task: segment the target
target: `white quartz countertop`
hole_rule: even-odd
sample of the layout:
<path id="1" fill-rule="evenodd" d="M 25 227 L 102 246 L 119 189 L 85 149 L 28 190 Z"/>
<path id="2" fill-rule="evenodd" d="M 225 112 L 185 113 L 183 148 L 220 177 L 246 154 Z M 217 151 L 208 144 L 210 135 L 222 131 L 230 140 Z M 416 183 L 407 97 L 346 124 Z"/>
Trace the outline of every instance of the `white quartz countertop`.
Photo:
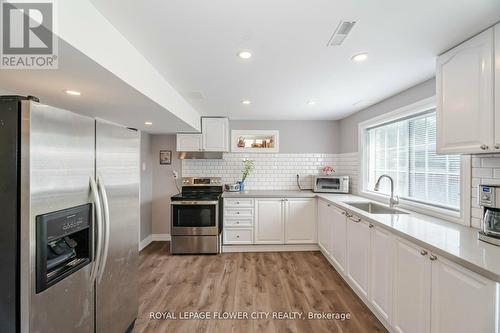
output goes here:
<path id="1" fill-rule="evenodd" d="M 222 196 L 225 198 L 252 198 L 256 197 L 265 198 L 279 198 L 284 197 L 282 198 L 288 197 L 288 198 L 292 197 L 303 198 L 312 198 L 316 197 L 317 193 L 315 193 L 309 190 L 299 191 L 285 191 L 263 190 L 254 190 L 256 191 L 234 192 L 224 192 Z"/>
<path id="2" fill-rule="evenodd" d="M 477 235 L 478 230 L 417 213 L 387 215 L 383 214 L 371 214 L 347 204 L 345 202 L 367 202 L 372 200 L 353 195 L 317 193 L 309 191 L 249 191 L 245 193 L 224 192 L 223 198 L 264 197 L 316 197 L 326 201 L 342 209 L 350 212 L 377 226 L 383 227 L 400 237 L 404 238 L 432 252 L 437 256 L 442 256 L 494 281 L 500 282 L 500 247 L 495 246 L 478 240 Z"/>

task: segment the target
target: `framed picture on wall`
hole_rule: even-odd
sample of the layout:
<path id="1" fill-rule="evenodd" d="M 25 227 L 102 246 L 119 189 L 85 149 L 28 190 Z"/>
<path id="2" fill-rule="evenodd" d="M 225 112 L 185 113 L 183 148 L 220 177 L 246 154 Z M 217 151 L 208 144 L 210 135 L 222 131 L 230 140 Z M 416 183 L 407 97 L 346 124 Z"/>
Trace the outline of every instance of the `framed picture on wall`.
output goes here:
<path id="1" fill-rule="evenodd" d="M 172 150 L 160 150 L 160 165 L 171 165 Z"/>

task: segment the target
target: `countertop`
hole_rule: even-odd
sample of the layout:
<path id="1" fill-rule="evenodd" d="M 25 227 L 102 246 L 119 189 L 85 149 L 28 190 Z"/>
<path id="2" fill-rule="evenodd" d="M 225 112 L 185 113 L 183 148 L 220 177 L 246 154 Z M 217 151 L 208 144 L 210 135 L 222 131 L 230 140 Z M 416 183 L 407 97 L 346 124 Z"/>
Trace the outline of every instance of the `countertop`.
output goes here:
<path id="1" fill-rule="evenodd" d="M 478 240 L 477 235 L 478 230 L 443 220 L 401 209 L 410 214 L 397 214 L 391 215 L 371 214 L 346 204 L 345 202 L 366 202 L 371 200 L 354 195 L 315 193 L 308 191 L 249 191 L 245 193 L 224 192 L 223 198 L 263 197 L 267 198 L 278 197 L 316 197 L 358 216 L 375 225 L 385 228 L 395 234 L 431 251 L 437 256 L 442 256 L 496 282 L 500 282 L 500 247 L 495 246 Z"/>
<path id="2" fill-rule="evenodd" d="M 316 197 L 317 193 L 315 193 L 309 190 L 299 191 L 285 191 L 263 190 L 255 190 L 257 191 L 234 192 L 224 192 L 222 196 L 224 198 L 254 198 L 252 197 L 269 198 L 293 197 L 300 198 L 312 198 Z"/>

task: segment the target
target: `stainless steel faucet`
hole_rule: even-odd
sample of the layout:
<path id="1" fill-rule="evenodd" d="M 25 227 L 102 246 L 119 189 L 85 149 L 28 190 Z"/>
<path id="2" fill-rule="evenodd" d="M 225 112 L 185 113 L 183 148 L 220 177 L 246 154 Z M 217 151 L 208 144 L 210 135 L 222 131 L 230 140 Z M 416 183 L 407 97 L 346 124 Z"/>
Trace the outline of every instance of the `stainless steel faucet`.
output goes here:
<path id="1" fill-rule="evenodd" d="M 375 185 L 374 189 L 375 191 L 379 191 L 380 182 L 382 178 L 387 178 L 390 180 L 391 192 L 391 196 L 389 200 L 389 207 L 395 207 L 393 206 L 399 204 L 399 198 L 398 196 L 394 196 L 394 180 L 388 175 L 384 174 L 379 177 Z"/>

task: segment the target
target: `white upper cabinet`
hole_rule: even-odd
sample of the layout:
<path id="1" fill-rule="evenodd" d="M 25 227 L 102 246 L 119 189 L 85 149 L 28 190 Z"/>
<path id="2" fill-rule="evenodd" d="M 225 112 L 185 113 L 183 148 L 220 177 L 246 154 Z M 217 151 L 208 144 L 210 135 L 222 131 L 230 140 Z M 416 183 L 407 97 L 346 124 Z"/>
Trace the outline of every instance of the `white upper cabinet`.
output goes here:
<path id="1" fill-rule="evenodd" d="M 202 117 L 202 136 L 203 138 L 202 143 L 204 151 L 223 152 L 229 151 L 229 123 L 228 118 L 216 118 Z"/>
<path id="2" fill-rule="evenodd" d="M 495 25 L 495 130 L 496 128 L 495 135 L 495 143 L 494 147 L 495 151 L 500 152 L 500 24 Z"/>
<path id="3" fill-rule="evenodd" d="M 290 198 L 284 200 L 285 208 L 285 244 L 301 244 L 316 243 L 316 198 Z"/>
<path id="4" fill-rule="evenodd" d="M 179 152 L 195 152 L 202 151 L 202 135 L 197 133 L 179 133 L 181 134 L 177 134 L 176 146 L 176 150 Z"/>
<path id="5" fill-rule="evenodd" d="M 494 28 L 491 28 L 452 49 L 438 57 L 436 70 L 437 110 L 437 153 L 490 153 L 495 151 L 494 110 Z"/>
<path id="6" fill-rule="evenodd" d="M 393 301 L 394 303 L 393 326 L 396 332 L 403 333 L 427 333 L 430 329 L 430 307 L 431 285 L 431 261 L 429 260 L 427 251 L 413 244 L 398 238 L 395 243 L 394 260 L 394 270 Z"/>
<path id="7" fill-rule="evenodd" d="M 284 244 L 284 228 L 283 203 L 284 199 L 274 198 L 260 198 L 255 200 L 255 231 L 254 244 Z"/>
<path id="8" fill-rule="evenodd" d="M 449 261 L 441 257 L 433 256 L 432 268 L 431 321 L 431 333 L 451 332 L 455 333 L 482 332 L 495 332 L 496 304 L 496 285 L 493 281 L 486 279 L 479 275 Z"/>
<path id="9" fill-rule="evenodd" d="M 368 295 L 370 254 L 370 234 L 369 223 L 355 216 L 347 218 L 347 275 L 349 279 L 357 288 L 360 293 L 367 298 Z"/>

